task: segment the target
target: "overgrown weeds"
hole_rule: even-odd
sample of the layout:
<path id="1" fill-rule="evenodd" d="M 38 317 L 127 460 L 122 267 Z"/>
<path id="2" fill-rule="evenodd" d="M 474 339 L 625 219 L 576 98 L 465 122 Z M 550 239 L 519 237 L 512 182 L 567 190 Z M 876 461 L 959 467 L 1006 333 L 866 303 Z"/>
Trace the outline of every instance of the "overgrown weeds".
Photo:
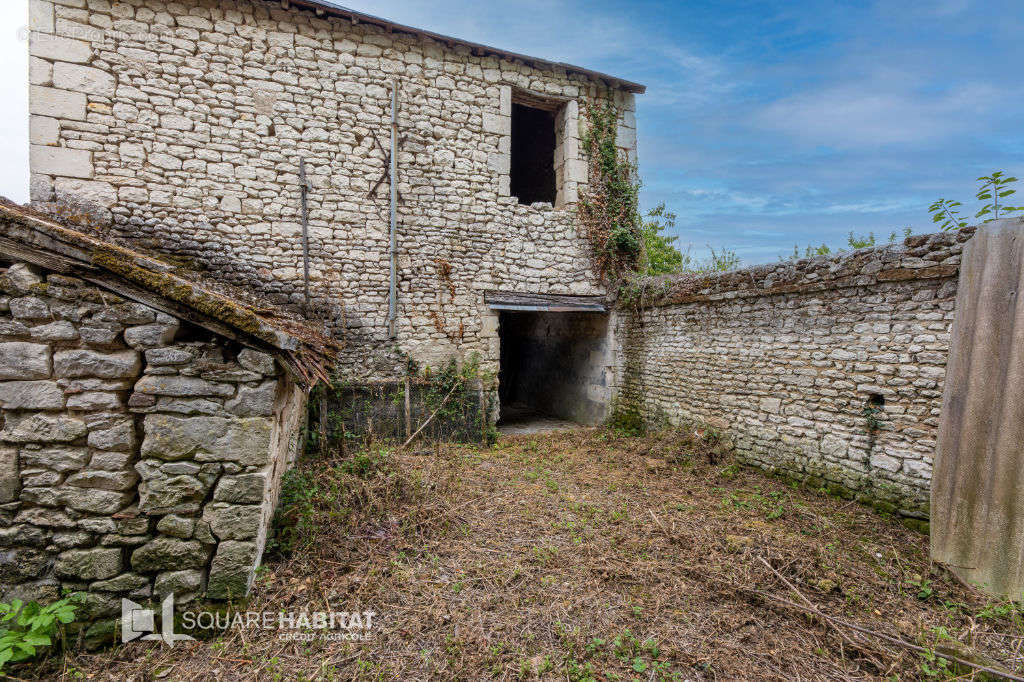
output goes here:
<path id="1" fill-rule="evenodd" d="M 601 429 L 501 439 L 494 448 L 450 444 L 424 455 L 371 451 L 366 460 L 306 461 L 290 481 L 284 525 L 295 539 L 289 554 L 268 561 L 247 609 L 259 611 L 371 610 L 379 614 L 366 641 L 284 641 L 273 631 L 231 631 L 216 640 L 165 645 L 133 643 L 98 654 L 71 654 L 66 663 L 91 679 L 147 679 L 155 670 L 168 679 L 553 680 L 766 680 L 971 679 L 952 657 L 969 656 L 1007 669 L 1022 668 L 1018 652 L 1024 645 L 1018 608 L 989 601 L 929 564 L 926 538 L 857 504 L 767 477 L 699 450 L 710 432 L 665 431 L 640 437 Z M 836 629 L 836 620 L 919 647 L 913 651 L 874 636 Z"/>

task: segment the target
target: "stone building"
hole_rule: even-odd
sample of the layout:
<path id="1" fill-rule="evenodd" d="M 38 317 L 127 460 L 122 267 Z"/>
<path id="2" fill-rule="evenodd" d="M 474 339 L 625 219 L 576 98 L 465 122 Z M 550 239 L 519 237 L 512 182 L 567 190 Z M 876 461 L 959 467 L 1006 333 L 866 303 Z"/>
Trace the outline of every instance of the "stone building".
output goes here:
<path id="1" fill-rule="evenodd" d="M 210 276 L 259 291 L 274 304 L 305 306 L 303 231 L 307 232 L 310 305 L 346 343 L 337 370 L 348 383 L 398 381 L 410 371 L 479 356 L 484 374 L 500 370 L 502 329 L 530 342 L 514 344 L 528 354 L 555 348 L 564 360 L 547 366 L 567 369 L 554 386 L 589 402 L 579 417 L 594 422 L 605 415 L 613 384 L 607 317 L 589 321 L 595 340 L 584 353 L 565 350 L 580 321 L 551 311 L 602 310 L 606 287 L 593 268 L 590 247 L 577 228 L 575 207 L 588 184 L 588 164 L 581 146 L 589 107 L 612 104 L 619 114 L 617 142 L 624 157 L 636 161 L 635 83 L 570 65 L 553 63 L 401 25 L 320 2 L 304 0 L 31 0 L 31 183 L 34 206 L 50 210 L 85 201 L 121 236 L 202 265 Z M 393 98 L 396 102 L 396 228 L 390 226 L 390 141 Z M 511 377 L 529 373 L 525 356 L 505 353 Z M 540 382 L 527 375 L 518 393 Z M 508 301 L 528 293 L 532 303 Z"/>
<path id="2" fill-rule="evenodd" d="M 54 597 L 63 589 L 86 590 L 91 594 L 82 614 L 87 618 L 119 615 L 121 596 L 137 599 L 174 592 L 177 599 L 197 597 L 224 598 L 245 595 L 261 556 L 282 473 L 296 457 L 309 379 L 329 364 L 331 343 L 300 323 L 262 312 L 184 275 L 165 262 L 66 227 L 19 207 L 2 203 L 0 217 L 0 601 Z"/>

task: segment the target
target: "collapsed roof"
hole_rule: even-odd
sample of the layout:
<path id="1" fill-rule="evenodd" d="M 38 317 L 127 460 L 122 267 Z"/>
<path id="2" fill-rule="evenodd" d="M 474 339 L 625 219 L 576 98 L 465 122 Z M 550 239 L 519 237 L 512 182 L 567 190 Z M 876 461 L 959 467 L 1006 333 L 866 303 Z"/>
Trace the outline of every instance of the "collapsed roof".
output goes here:
<path id="1" fill-rule="evenodd" d="M 319 381 L 330 382 L 329 375 L 340 344 L 308 322 L 297 319 L 286 312 L 262 305 L 257 307 L 226 291 L 223 285 L 203 281 L 200 275 L 168 262 L 157 255 L 148 255 L 104 238 L 97 232 L 78 226 L 73 226 L 0 197 L 0 260 L 21 260 L 58 273 L 77 277 L 89 283 L 207 329 L 222 336 L 278 357 L 301 385 L 309 389 Z"/>

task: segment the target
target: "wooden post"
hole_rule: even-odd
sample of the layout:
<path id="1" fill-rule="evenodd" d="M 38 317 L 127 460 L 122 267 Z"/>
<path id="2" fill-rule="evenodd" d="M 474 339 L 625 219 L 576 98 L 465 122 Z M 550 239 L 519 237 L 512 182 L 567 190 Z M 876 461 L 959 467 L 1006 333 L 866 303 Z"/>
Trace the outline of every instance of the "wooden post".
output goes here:
<path id="1" fill-rule="evenodd" d="M 404 398 L 405 434 L 407 441 L 411 436 L 412 432 L 411 411 L 411 398 L 410 394 L 411 388 L 411 381 L 407 374 L 404 383 L 404 389 L 405 393 Z"/>
<path id="2" fill-rule="evenodd" d="M 327 390 L 322 393 L 319 403 L 319 420 L 320 450 L 322 456 L 327 452 L 327 417 L 328 413 L 327 404 Z"/>
<path id="3" fill-rule="evenodd" d="M 300 158 L 299 167 L 300 194 L 301 200 L 301 217 L 303 252 L 304 296 L 304 316 L 308 319 L 310 315 L 309 266 L 309 246 L 308 223 L 308 184 L 304 159 Z"/>

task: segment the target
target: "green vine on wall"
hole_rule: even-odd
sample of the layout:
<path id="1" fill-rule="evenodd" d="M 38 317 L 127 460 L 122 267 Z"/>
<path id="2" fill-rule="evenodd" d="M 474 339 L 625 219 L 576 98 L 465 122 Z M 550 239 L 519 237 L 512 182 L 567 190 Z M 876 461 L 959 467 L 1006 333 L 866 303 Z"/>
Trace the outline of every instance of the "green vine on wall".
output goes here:
<path id="1" fill-rule="evenodd" d="M 578 208 L 578 216 L 585 235 L 591 244 L 598 272 L 603 280 L 609 277 L 617 279 L 624 273 L 634 271 L 643 258 L 643 244 L 642 223 L 638 204 L 639 184 L 636 180 L 636 167 L 620 155 L 616 142 L 618 122 L 618 110 L 609 102 L 604 105 L 588 104 L 586 110 L 588 125 L 582 141 L 589 165 L 589 187 L 585 196 L 581 197 Z"/>

